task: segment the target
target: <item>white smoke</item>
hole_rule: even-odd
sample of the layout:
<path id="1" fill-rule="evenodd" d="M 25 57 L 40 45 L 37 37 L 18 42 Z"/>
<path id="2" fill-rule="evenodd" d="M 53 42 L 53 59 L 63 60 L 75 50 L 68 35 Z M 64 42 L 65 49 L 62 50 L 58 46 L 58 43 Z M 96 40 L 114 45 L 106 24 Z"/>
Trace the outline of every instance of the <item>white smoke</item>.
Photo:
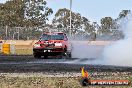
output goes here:
<path id="1" fill-rule="evenodd" d="M 92 42 L 90 41 L 85 41 L 81 42 L 79 41 L 72 44 L 73 45 L 72 54 L 72 58 L 76 58 L 85 59 L 83 58 L 92 59 L 92 58 L 94 59 L 97 58 L 95 59 L 99 58 L 99 56 L 103 53 L 101 53 L 103 49 L 104 46 L 95 45 L 89 44 Z"/>
<path id="2" fill-rule="evenodd" d="M 125 36 L 124 39 L 117 41 L 114 43 L 105 47 L 103 53 L 103 59 L 105 60 L 105 64 L 110 65 L 126 66 L 132 66 L 132 16 L 130 13 L 128 16 L 124 18 L 119 21 L 120 23 L 120 30 L 122 30 Z"/>

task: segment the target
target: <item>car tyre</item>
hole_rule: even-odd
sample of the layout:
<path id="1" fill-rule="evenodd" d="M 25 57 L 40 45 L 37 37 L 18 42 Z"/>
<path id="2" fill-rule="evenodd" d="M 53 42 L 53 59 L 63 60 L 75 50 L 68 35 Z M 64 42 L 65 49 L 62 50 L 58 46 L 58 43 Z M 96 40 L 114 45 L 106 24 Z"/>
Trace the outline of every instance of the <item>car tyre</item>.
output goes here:
<path id="1" fill-rule="evenodd" d="M 41 58 L 41 55 L 35 54 L 34 53 L 34 58 L 38 59 Z"/>
<path id="2" fill-rule="evenodd" d="M 48 56 L 46 55 L 44 55 L 44 59 L 48 59 Z"/>

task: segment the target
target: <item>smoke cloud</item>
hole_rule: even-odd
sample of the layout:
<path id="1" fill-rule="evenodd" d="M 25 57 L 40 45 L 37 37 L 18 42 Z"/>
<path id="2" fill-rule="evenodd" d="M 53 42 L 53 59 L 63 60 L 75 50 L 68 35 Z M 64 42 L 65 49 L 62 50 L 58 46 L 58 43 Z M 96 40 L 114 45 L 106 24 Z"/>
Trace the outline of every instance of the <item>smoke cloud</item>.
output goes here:
<path id="1" fill-rule="evenodd" d="M 124 18 L 119 21 L 120 23 L 120 30 L 122 30 L 125 36 L 124 39 L 119 40 L 113 43 L 112 44 L 105 47 L 103 53 L 103 58 L 105 62 L 104 63 L 108 65 L 112 65 L 125 66 L 132 66 L 132 16 L 130 13 L 128 16 Z"/>
<path id="2" fill-rule="evenodd" d="M 80 43 L 79 44 L 80 41 L 77 42 L 73 43 L 72 44 L 73 48 L 72 49 L 72 58 L 76 58 L 85 59 L 83 58 L 92 59 L 99 58 L 99 56 L 103 53 L 100 53 L 104 50 L 103 49 L 104 46 L 97 45 L 93 45 L 91 44 L 92 42 L 91 41 L 87 42 L 89 41 L 84 41 Z"/>
<path id="3" fill-rule="evenodd" d="M 72 53 L 72 58 L 78 58 L 78 59 L 71 61 L 66 62 L 66 63 L 70 63 L 85 64 L 98 64 L 107 65 L 124 66 L 132 66 L 132 15 L 130 14 L 128 15 L 124 18 L 119 20 L 118 22 L 120 26 L 119 30 L 121 30 L 122 31 L 124 35 L 124 39 L 121 39 L 117 41 L 115 41 L 105 46 L 91 45 L 90 44 L 91 42 L 90 41 L 88 42 L 89 41 L 83 42 L 75 42 L 71 45 L 73 46 Z"/>

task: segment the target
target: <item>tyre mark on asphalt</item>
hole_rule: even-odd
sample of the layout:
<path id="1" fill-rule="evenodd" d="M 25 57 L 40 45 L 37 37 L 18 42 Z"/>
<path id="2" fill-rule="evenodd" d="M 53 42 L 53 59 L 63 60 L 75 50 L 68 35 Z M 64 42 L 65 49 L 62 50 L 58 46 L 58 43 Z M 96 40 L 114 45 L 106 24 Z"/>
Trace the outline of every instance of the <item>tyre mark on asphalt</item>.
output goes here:
<path id="1" fill-rule="evenodd" d="M 33 56 L 10 56 L 10 59 L 9 57 L 8 59 L 9 56 L 0 56 L 0 65 L 0 72 L 59 72 L 57 71 L 62 72 L 72 72 L 70 71 L 75 72 L 80 72 L 81 67 L 85 67 L 87 69 L 85 70 L 94 71 L 99 71 L 97 72 L 101 71 L 101 72 L 105 71 L 112 72 L 112 71 L 117 72 L 121 72 L 119 71 L 124 72 L 122 71 L 132 72 L 132 67 L 126 67 L 118 66 L 102 65 L 98 65 L 86 64 L 70 63 L 68 63 L 76 60 L 62 59 L 34 59 Z M 85 61 L 86 60 L 88 59 L 83 59 L 84 63 Z M 79 59 L 78 61 L 81 61 L 82 59 L 81 60 Z M 1 57 L 3 57 L 5 58 L 1 58 Z M 14 57 L 16 58 L 13 58 Z"/>

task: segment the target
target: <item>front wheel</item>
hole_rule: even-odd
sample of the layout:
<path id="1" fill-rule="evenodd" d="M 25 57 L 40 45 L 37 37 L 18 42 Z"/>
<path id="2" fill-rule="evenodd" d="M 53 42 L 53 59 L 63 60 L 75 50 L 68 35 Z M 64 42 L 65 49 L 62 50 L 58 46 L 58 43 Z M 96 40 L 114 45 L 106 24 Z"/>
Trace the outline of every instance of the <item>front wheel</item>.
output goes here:
<path id="1" fill-rule="evenodd" d="M 38 59 L 41 58 L 41 55 L 37 54 L 34 54 L 34 58 Z"/>
<path id="2" fill-rule="evenodd" d="M 46 55 L 44 55 L 44 59 L 48 59 L 48 56 Z"/>

